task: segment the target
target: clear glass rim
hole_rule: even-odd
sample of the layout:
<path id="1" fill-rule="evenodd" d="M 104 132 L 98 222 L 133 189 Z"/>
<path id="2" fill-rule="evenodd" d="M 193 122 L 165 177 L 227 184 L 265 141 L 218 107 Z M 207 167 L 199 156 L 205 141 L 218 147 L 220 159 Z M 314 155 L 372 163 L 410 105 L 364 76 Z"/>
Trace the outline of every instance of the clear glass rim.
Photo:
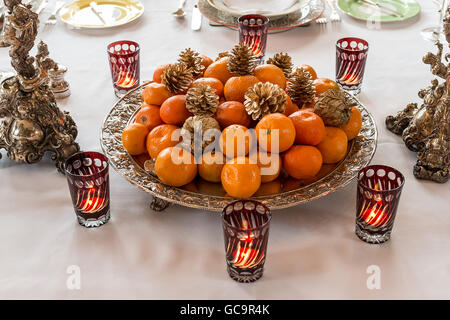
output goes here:
<path id="1" fill-rule="evenodd" d="M 64 165 L 64 170 L 67 175 L 74 177 L 90 177 L 103 174 L 105 170 L 109 169 L 109 162 L 107 157 L 103 153 L 95 151 L 79 151 L 70 156 L 65 162 Z M 103 156 L 105 159 L 106 165 L 104 168 L 97 172 L 93 174 L 85 175 L 74 174 L 70 172 L 67 170 L 68 162 L 73 158 L 80 155 L 80 154 L 84 154 L 86 153 L 93 153 L 97 155 Z"/>
<path id="2" fill-rule="evenodd" d="M 221 214 L 222 220 L 222 221 L 226 226 L 235 230 L 242 231 L 252 231 L 263 228 L 271 222 L 272 216 L 271 210 L 265 205 L 262 203 L 258 201 L 249 199 L 237 199 L 227 204 L 223 209 Z M 225 209 L 229 206 L 233 205 L 238 202 L 244 202 L 246 201 L 250 201 L 256 203 L 256 205 L 260 205 L 264 207 L 267 211 L 266 215 L 268 217 L 267 221 L 260 225 L 256 227 L 252 228 L 248 228 L 244 229 L 236 227 L 227 222 L 224 218 L 225 216 Z"/>
<path id="3" fill-rule="evenodd" d="M 380 193 L 387 192 L 391 192 L 399 190 L 401 190 L 405 182 L 405 178 L 403 174 L 398 170 L 392 167 L 385 165 L 370 165 L 361 169 L 358 173 L 357 179 L 358 185 L 359 185 L 374 192 L 378 192 Z M 389 189 L 390 190 L 377 190 L 373 188 L 372 188 L 363 182 L 361 180 L 360 176 L 363 171 L 371 169 L 375 171 L 377 170 L 374 168 L 380 169 L 380 167 L 386 171 L 387 168 L 389 171 L 393 171 L 400 177 L 401 181 L 401 182 L 398 187 Z"/>

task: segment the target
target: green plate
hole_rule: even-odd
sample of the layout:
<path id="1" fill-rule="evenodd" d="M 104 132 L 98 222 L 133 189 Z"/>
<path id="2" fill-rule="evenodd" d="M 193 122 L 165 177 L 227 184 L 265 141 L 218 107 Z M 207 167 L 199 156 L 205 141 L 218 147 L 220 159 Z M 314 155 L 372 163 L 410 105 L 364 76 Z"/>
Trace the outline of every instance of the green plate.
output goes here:
<path id="1" fill-rule="evenodd" d="M 338 0 L 338 6 L 341 11 L 357 19 L 378 22 L 390 22 L 403 21 L 417 15 L 420 11 L 420 6 L 415 0 L 372 0 L 373 2 L 377 2 L 391 9 L 395 9 L 404 16 L 402 17 L 391 15 L 382 10 L 377 9 L 377 7 L 364 3 L 359 0 Z"/>

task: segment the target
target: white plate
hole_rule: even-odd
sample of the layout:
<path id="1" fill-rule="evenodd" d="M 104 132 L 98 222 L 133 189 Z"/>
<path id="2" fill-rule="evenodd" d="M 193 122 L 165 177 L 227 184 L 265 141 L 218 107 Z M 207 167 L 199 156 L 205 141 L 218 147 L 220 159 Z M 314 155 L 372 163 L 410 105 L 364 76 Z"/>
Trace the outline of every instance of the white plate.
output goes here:
<path id="1" fill-rule="evenodd" d="M 96 0 L 97 6 L 96 11 L 100 14 L 100 18 L 90 6 L 91 0 L 77 0 L 63 7 L 59 13 L 62 21 L 69 25 L 80 28 L 101 29 L 119 26 L 134 21 L 142 15 L 144 11 L 144 7 L 140 1 L 136 0 Z"/>
<path id="2" fill-rule="evenodd" d="M 248 0 L 244 1 L 240 0 L 208 0 L 209 3 L 218 10 L 237 16 L 248 14 L 261 14 L 272 18 L 284 15 L 286 15 L 299 10 L 308 4 L 311 0 Z"/>

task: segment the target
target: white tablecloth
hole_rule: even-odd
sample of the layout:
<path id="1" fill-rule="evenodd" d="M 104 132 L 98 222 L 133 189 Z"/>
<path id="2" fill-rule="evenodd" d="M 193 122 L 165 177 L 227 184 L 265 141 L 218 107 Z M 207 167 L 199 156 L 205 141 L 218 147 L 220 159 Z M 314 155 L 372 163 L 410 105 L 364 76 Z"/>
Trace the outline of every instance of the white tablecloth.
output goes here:
<path id="1" fill-rule="evenodd" d="M 384 24 L 381 30 L 369 30 L 364 23 L 343 15 L 343 22 L 324 26 L 315 25 L 268 36 L 267 56 L 279 51 L 289 52 L 297 64 L 304 63 L 312 65 L 320 76 L 333 78 L 335 65 L 335 41 L 342 36 L 360 36 L 368 40 L 370 47 L 363 89 L 360 97 L 376 118 L 379 132 L 378 148 L 372 163 L 392 165 L 402 171 L 406 179 L 391 241 L 382 245 L 369 245 L 359 240 L 354 233 L 356 187 L 354 182 L 344 189 L 308 204 L 274 212 L 271 226 L 265 272 L 262 279 L 252 284 L 239 284 L 230 279 L 226 271 L 220 214 L 172 206 L 163 213 L 152 212 L 149 208 L 149 195 L 135 188 L 111 169 L 111 221 L 101 228 L 89 229 L 79 226 L 75 218 L 65 176 L 57 173 L 49 158 L 36 165 L 17 164 L 9 160 L 4 151 L 0 166 L 0 298 L 39 298 L 86 299 L 101 298 L 176 299 L 309 299 L 450 298 L 450 256 L 447 251 L 450 246 L 450 185 L 416 180 L 411 172 L 417 155 L 407 150 L 400 139 L 385 128 L 384 119 L 410 102 L 418 101 L 417 90 L 428 85 L 431 78 L 428 67 L 421 63 L 421 57 L 434 46 L 421 38 L 420 29 L 438 23 L 438 14 L 432 1 L 420 0 L 422 11 L 419 16 L 403 23 Z M 137 40 L 141 46 L 141 79 L 150 79 L 156 65 L 173 62 L 181 50 L 190 47 L 214 58 L 218 52 L 230 49 L 237 41 L 237 33 L 227 28 L 210 26 L 204 17 L 201 30 L 197 32 L 190 30 L 190 9 L 185 19 L 178 20 L 168 14 L 175 9 L 178 1 L 144 1 L 145 13 L 137 22 L 110 30 L 85 31 L 69 29 L 60 22 L 56 26 L 43 28 L 39 36 L 48 43 L 51 57 L 69 67 L 67 78 L 71 85 L 72 96 L 59 102 L 61 108 L 70 111 L 78 126 L 78 141 L 84 150 L 100 150 L 99 137 L 100 127 L 106 114 L 115 102 L 105 48 L 108 43 L 121 39 Z M 368 278 L 367 267 L 377 265 L 381 272 L 381 288 L 370 290 L 366 284 Z M 69 285 L 72 265 L 80 268 L 82 288 L 73 291 Z M 9 68 L 8 48 L 0 48 L 1 69 Z M 51 5 L 41 16 L 44 20 L 51 10 Z M 188 9 L 194 1 L 188 1 Z"/>

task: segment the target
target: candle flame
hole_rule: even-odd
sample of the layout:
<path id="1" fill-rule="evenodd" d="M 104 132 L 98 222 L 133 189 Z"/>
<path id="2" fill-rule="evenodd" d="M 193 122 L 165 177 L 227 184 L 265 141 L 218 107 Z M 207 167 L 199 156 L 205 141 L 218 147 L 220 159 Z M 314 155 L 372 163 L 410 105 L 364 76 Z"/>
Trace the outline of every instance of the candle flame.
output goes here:
<path id="1" fill-rule="evenodd" d="M 236 267 L 243 268 L 252 268 L 258 265 L 264 259 L 264 254 L 260 254 L 259 251 L 252 248 L 252 243 L 247 243 L 242 248 L 239 243 L 237 250 L 234 251 L 234 258 L 233 263 Z"/>
<path id="2" fill-rule="evenodd" d="M 382 209 L 382 205 L 380 202 L 376 202 L 378 203 L 374 206 L 370 208 L 365 208 L 365 206 L 363 206 L 362 211 L 361 209 L 360 215 L 365 222 L 370 225 L 379 227 L 387 223 L 389 219 L 389 215 L 385 213 L 386 209 L 387 209 L 387 205 L 385 205 Z"/>
<path id="3" fill-rule="evenodd" d="M 97 188 L 91 188 L 88 190 L 80 190 L 78 193 L 77 204 L 77 208 L 84 213 L 95 213 L 104 209 L 108 204 L 108 200 L 107 196 L 101 197 L 101 188 L 95 189 Z"/>
<path id="4" fill-rule="evenodd" d="M 262 55 L 262 48 L 260 47 L 261 41 L 260 37 L 256 36 L 250 36 L 244 39 L 244 43 L 251 51 L 254 54 L 258 57 Z"/>
<path id="5" fill-rule="evenodd" d="M 127 73 L 122 71 L 121 73 L 120 71 L 120 75 L 117 81 L 116 80 L 116 85 L 125 88 L 129 88 L 135 85 L 137 81 L 133 76 Z"/>

